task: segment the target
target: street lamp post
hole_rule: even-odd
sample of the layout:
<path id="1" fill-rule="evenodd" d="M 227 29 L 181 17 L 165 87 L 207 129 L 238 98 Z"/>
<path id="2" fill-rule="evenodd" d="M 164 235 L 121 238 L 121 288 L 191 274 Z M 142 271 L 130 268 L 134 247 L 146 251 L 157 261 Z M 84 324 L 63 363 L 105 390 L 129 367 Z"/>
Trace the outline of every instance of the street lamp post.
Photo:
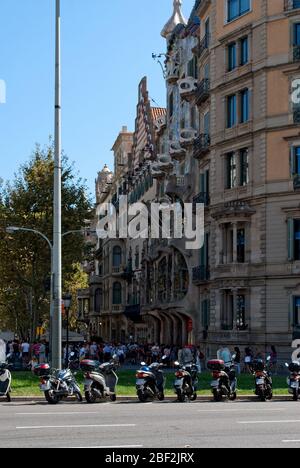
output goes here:
<path id="1" fill-rule="evenodd" d="M 69 358 L 69 315 L 72 302 L 72 296 L 71 294 L 67 294 L 63 296 L 63 299 L 64 309 L 66 313 L 66 361 L 65 363 L 66 367 L 68 366 Z"/>

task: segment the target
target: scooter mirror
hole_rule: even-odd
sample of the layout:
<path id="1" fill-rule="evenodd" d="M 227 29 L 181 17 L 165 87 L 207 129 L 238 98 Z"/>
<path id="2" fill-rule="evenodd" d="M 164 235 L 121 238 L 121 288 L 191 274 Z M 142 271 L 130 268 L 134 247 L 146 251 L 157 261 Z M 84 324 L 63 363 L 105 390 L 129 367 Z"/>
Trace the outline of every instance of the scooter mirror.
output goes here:
<path id="1" fill-rule="evenodd" d="M 289 364 L 287 363 L 285 363 L 285 367 L 289 368 Z"/>

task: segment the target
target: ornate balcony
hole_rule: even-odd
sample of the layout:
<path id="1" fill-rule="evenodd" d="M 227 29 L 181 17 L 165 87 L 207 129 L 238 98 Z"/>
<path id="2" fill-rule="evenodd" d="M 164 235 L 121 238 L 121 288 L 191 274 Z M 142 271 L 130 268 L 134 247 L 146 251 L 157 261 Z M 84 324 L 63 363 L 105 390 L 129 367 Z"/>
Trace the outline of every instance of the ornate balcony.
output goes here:
<path id="1" fill-rule="evenodd" d="M 166 75 L 166 79 L 169 84 L 175 83 L 178 81 L 180 72 L 180 68 L 179 64 L 175 63 L 172 61 L 170 62 L 168 62 L 167 66 Z"/>
<path id="2" fill-rule="evenodd" d="M 179 142 L 175 141 L 174 141 L 170 143 L 170 157 L 174 160 L 181 162 L 185 159 L 186 155 L 186 149 L 185 149 L 181 146 Z"/>
<path id="3" fill-rule="evenodd" d="M 166 174 L 161 168 L 159 165 L 160 164 L 154 164 L 151 168 L 151 175 L 153 178 L 154 179 L 160 180 L 165 178 Z"/>
<path id="4" fill-rule="evenodd" d="M 210 94 L 210 80 L 206 78 L 207 79 L 203 79 L 198 85 L 197 90 L 195 96 L 195 100 L 197 105 L 201 105 L 209 98 Z"/>
<path id="5" fill-rule="evenodd" d="M 160 171 L 162 171 L 167 174 L 172 172 L 174 168 L 174 164 L 172 163 L 171 158 L 166 154 L 162 154 L 164 155 L 158 155 L 158 162 L 157 167 L 158 167 Z"/>
<path id="6" fill-rule="evenodd" d="M 200 159 L 208 153 L 210 149 L 211 140 L 210 139 L 210 135 L 206 134 L 202 134 L 195 140 L 194 145 L 194 156 L 196 159 Z"/>
<path id="7" fill-rule="evenodd" d="M 197 131 L 191 128 L 187 128 L 189 129 L 185 129 L 181 130 L 180 135 L 180 146 L 186 149 L 192 146 L 193 146 L 197 136 Z"/>
<path id="8" fill-rule="evenodd" d="M 179 91 L 181 98 L 190 101 L 194 98 L 195 93 L 197 90 L 197 80 L 192 77 L 188 77 L 178 81 L 180 82 L 178 83 L 179 87 Z"/>
<path id="9" fill-rule="evenodd" d="M 208 282 L 210 279 L 210 271 L 208 267 L 206 266 L 200 266 L 193 268 L 193 283 L 197 283 L 198 284 Z"/>

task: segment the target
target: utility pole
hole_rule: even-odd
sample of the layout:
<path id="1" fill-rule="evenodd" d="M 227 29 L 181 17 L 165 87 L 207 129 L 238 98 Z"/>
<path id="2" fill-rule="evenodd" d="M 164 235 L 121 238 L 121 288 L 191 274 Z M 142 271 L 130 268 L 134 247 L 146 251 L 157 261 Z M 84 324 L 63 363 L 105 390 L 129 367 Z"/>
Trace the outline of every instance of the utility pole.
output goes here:
<path id="1" fill-rule="evenodd" d="M 60 47 L 60 29 L 61 25 L 60 6 L 60 0 L 56 0 L 56 28 L 55 61 L 55 150 L 54 173 L 54 189 L 53 234 L 53 260 L 54 304 L 52 322 L 52 366 L 57 369 L 61 369 L 62 363 L 62 272 L 62 249 L 61 226 L 61 178 L 62 174 L 61 161 L 61 80 Z"/>

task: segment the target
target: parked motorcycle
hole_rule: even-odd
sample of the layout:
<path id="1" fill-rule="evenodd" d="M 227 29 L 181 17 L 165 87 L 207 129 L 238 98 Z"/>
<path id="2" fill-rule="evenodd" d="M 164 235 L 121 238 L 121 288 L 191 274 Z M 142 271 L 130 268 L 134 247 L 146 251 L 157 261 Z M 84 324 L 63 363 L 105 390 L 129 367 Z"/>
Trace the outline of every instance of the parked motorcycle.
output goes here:
<path id="1" fill-rule="evenodd" d="M 236 370 L 233 362 L 235 357 L 234 355 L 231 363 L 226 363 L 221 360 L 212 360 L 207 363 L 208 369 L 212 371 L 213 380 L 211 383 L 211 387 L 215 402 L 221 402 L 224 396 L 231 401 L 235 401 L 237 397 L 237 385 Z"/>
<path id="2" fill-rule="evenodd" d="M 198 367 L 192 363 L 185 366 L 179 364 L 179 362 L 175 362 L 176 369 L 175 375 L 176 379 L 174 385 L 176 395 L 179 402 L 185 402 L 187 398 L 190 401 L 194 401 L 197 399 L 198 379 Z"/>
<path id="3" fill-rule="evenodd" d="M 100 365 L 99 361 L 87 360 L 83 360 L 80 365 L 81 369 L 84 373 L 84 379 L 85 377 L 84 386 L 85 398 L 88 404 L 96 403 L 99 400 L 104 400 L 108 398 L 113 402 L 117 400 L 116 389 L 118 381 L 118 377 L 116 373 L 117 368 L 119 364 L 118 356 L 114 356 L 111 361 Z"/>
<path id="4" fill-rule="evenodd" d="M 300 363 L 297 361 L 295 361 L 290 364 L 286 363 L 286 367 L 288 368 L 290 372 L 290 376 L 288 377 L 287 381 L 289 388 L 289 393 L 293 395 L 293 399 L 294 401 L 298 401 L 300 393 Z"/>
<path id="5" fill-rule="evenodd" d="M 141 368 L 136 374 L 136 384 L 137 394 L 139 401 L 143 403 L 152 400 L 157 399 L 162 402 L 165 398 L 165 389 L 166 379 L 163 372 L 163 369 L 165 365 L 166 358 L 164 357 L 160 363 L 154 363 L 149 366 L 146 365 L 146 363 L 141 363 Z"/>
<path id="6" fill-rule="evenodd" d="M 75 396 L 79 402 L 82 402 L 83 400 L 81 393 L 80 388 L 75 378 L 75 373 L 73 374 L 70 368 L 63 370 L 52 370 L 48 364 L 40 364 L 34 369 L 34 373 L 40 378 L 40 390 L 44 393 L 46 400 L 49 404 L 53 405 L 57 404 L 64 399 Z"/>
<path id="7" fill-rule="evenodd" d="M 260 399 L 263 403 L 267 400 L 272 400 L 273 396 L 273 383 L 271 374 L 268 369 L 268 364 L 271 360 L 271 357 L 267 357 L 267 363 L 266 365 L 262 359 L 256 359 L 253 363 L 252 368 L 253 366 L 253 374 L 255 378 L 255 393 Z"/>
<path id="8" fill-rule="evenodd" d="M 11 370 L 12 366 L 6 362 L 7 363 L 0 363 L 0 398 L 6 398 L 7 402 L 11 402 L 11 384 L 12 378 L 10 370 Z"/>

